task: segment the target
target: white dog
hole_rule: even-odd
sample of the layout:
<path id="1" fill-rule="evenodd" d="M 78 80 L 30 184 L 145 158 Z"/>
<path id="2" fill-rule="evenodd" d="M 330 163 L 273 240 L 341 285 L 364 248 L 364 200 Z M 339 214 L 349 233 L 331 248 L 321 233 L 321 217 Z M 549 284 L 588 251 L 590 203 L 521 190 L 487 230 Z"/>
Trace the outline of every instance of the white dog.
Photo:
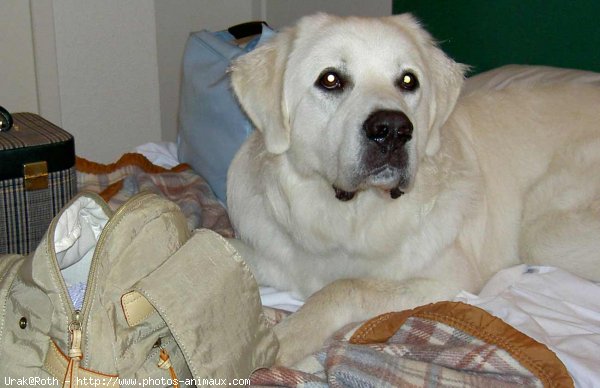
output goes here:
<path id="1" fill-rule="evenodd" d="M 232 84 L 241 104 L 257 128 L 238 153 L 230 169 L 228 183 L 228 207 L 235 227 L 244 244 L 236 243 L 261 284 L 292 291 L 303 297 L 311 296 L 303 308 L 275 328 L 281 343 L 279 363 L 288 364 L 319 347 L 325 338 L 345 323 L 365 319 L 383 312 L 406 309 L 434 301 L 451 299 L 461 290 L 477 292 L 491 275 L 503 268 L 524 262 L 558 266 L 587 278 L 600 279 L 600 88 L 594 85 L 548 82 L 534 86 L 518 83 L 497 91 L 487 88 L 461 94 L 464 67 L 448 58 L 409 14 L 383 18 L 343 18 L 320 14 L 302 19 L 298 25 L 277 35 L 273 40 L 237 61 L 232 68 Z"/>

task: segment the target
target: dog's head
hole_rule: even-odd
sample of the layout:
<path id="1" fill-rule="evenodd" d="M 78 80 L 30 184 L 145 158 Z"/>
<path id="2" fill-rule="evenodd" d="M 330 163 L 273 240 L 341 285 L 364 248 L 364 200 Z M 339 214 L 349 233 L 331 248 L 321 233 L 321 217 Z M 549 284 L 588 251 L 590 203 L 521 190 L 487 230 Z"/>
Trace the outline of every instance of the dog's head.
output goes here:
<path id="1" fill-rule="evenodd" d="M 318 14 L 304 18 L 294 27 L 281 32 L 268 43 L 237 60 L 232 67 L 232 84 L 240 103 L 263 137 L 267 151 L 276 154 L 285 154 L 299 173 L 308 176 L 320 176 L 333 186 L 336 197 L 342 200 L 351 199 L 357 191 L 374 187 L 389 191 L 393 199 L 411 188 L 421 157 L 436 153 L 440 146 L 440 129 L 453 109 L 462 85 L 464 68 L 447 57 L 434 43 L 431 37 L 410 14 L 380 18 L 345 18 Z"/>

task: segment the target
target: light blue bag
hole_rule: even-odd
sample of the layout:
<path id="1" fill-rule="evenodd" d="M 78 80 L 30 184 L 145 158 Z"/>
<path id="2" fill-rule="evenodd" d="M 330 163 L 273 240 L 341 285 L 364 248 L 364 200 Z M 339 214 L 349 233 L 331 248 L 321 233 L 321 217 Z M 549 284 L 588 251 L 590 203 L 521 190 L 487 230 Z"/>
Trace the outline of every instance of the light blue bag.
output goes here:
<path id="1" fill-rule="evenodd" d="M 218 199 L 226 204 L 226 177 L 229 166 L 236 152 L 253 129 L 252 125 L 239 106 L 230 85 L 230 79 L 227 70 L 232 60 L 250 51 L 270 38 L 276 33 L 263 22 L 250 22 L 217 32 L 203 31 L 192 33 L 188 39 L 183 60 L 183 77 L 179 113 L 178 156 L 180 161 L 187 163 L 209 183 Z M 256 35 L 243 47 L 238 46 L 236 40 L 250 35 Z"/>

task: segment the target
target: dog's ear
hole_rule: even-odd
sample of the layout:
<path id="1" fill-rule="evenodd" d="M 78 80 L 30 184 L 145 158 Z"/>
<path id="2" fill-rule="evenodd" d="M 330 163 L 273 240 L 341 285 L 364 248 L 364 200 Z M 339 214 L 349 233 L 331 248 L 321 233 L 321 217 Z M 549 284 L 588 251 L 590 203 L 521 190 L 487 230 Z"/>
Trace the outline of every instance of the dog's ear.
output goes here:
<path id="1" fill-rule="evenodd" d="M 289 148 L 290 140 L 290 128 L 288 111 L 283 94 L 283 83 L 288 54 L 290 52 L 295 33 L 295 29 L 288 29 L 276 35 L 263 45 L 234 61 L 230 69 L 232 86 L 240 104 L 256 128 L 262 132 L 267 150 L 275 154 L 281 154 Z"/>
<path id="2" fill-rule="evenodd" d="M 430 107 L 430 129 L 429 136 L 426 147 L 426 154 L 431 156 L 437 152 L 440 148 L 441 143 L 440 138 L 440 131 L 454 109 L 462 89 L 464 81 L 464 74 L 469 67 L 456 62 L 450 58 L 432 42 L 430 48 L 430 73 L 432 76 L 432 83 L 433 87 L 432 92 L 433 97 Z"/>
<path id="3" fill-rule="evenodd" d="M 464 74 L 468 70 L 468 66 L 456 62 L 450 58 L 438 47 L 437 43 L 429 33 L 423 28 L 418 20 L 410 14 L 402 14 L 389 17 L 400 26 L 412 35 L 419 43 L 426 68 L 427 76 L 430 80 L 429 89 L 430 96 L 429 117 L 429 135 L 425 150 L 427 155 L 434 155 L 440 149 L 440 129 L 453 111 L 461 91 L 464 80 Z"/>

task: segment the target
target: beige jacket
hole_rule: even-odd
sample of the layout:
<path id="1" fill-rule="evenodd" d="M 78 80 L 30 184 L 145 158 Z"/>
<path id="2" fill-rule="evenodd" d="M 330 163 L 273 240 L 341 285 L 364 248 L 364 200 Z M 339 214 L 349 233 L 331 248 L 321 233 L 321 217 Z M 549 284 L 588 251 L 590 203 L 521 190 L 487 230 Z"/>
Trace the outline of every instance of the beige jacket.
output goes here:
<path id="1" fill-rule="evenodd" d="M 189 231 L 184 217 L 176 204 L 153 194 L 139 194 L 113 213 L 96 194 L 85 193 L 77 196 L 57 215 L 36 251 L 28 257 L 6 256 L 0 260 L 0 376 L 5 380 L 35 377 L 70 386 L 108 383 L 112 386 L 141 384 L 149 378 L 173 384 L 177 379 L 180 385 L 202 385 L 202 379 L 221 379 L 247 378 L 254 369 L 272 365 L 278 345 L 274 334 L 265 326 L 257 285 L 248 268 L 236 252 L 222 237 L 208 230 Z M 82 308 L 75 308 L 66 288 L 78 282 L 86 283 Z"/>

